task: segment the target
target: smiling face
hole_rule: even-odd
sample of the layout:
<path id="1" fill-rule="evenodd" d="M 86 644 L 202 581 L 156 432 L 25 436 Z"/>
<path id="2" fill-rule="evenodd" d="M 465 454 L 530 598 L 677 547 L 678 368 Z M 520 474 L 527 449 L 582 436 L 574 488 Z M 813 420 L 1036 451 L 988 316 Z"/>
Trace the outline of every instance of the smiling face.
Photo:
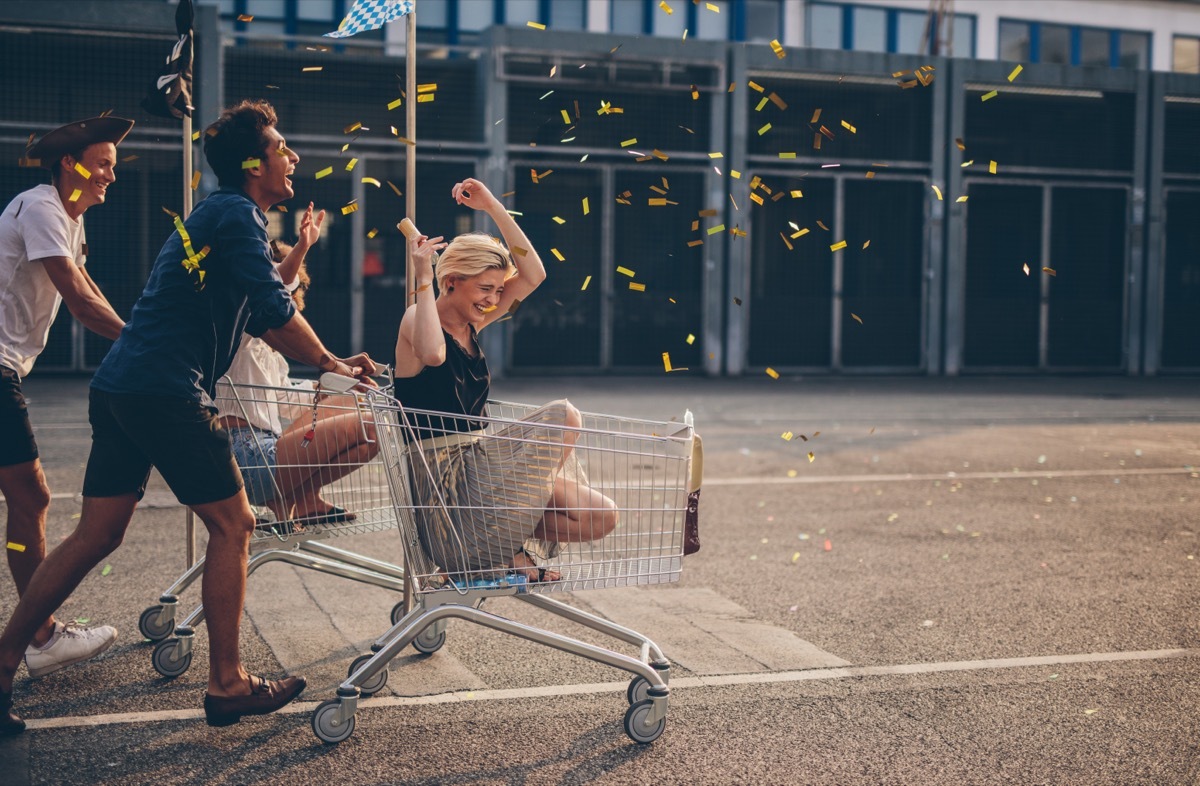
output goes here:
<path id="1" fill-rule="evenodd" d="M 498 306 L 504 290 L 505 269 L 490 269 L 471 277 L 465 278 L 455 277 L 453 283 L 454 291 L 442 295 L 454 303 L 456 309 L 466 321 L 478 325 L 484 321 Z"/>
<path id="2" fill-rule="evenodd" d="M 117 161 L 116 146 L 109 141 L 90 145 L 81 152 L 78 159 L 68 153 L 61 159 L 60 190 L 68 198 L 77 189 L 81 192 L 79 198 L 68 206 L 77 216 L 92 206 L 105 203 L 108 187 L 116 181 L 115 166 Z M 75 168 L 77 164 L 90 173 L 90 177 L 86 177 Z"/>
<path id="3" fill-rule="evenodd" d="M 294 193 L 291 177 L 299 160 L 299 156 L 287 147 L 284 138 L 274 126 L 266 128 L 263 134 L 266 143 L 262 159 L 258 168 L 257 186 L 265 202 L 271 204 L 292 198 Z"/>

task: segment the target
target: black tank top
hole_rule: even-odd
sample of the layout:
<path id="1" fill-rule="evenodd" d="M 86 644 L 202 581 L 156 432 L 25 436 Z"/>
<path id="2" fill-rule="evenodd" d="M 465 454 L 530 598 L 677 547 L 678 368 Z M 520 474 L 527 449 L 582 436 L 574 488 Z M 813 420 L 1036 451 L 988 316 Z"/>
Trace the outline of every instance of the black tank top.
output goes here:
<path id="1" fill-rule="evenodd" d="M 395 379 L 395 395 L 405 407 L 468 416 L 486 416 L 486 403 L 490 390 L 490 375 L 485 355 L 477 340 L 474 326 L 470 326 L 471 343 L 476 354 L 473 358 L 450 334 L 443 330 L 446 349 L 446 360 L 439 366 L 426 366 L 414 377 Z M 429 418 L 421 415 L 413 425 L 418 427 L 418 438 L 424 440 L 432 437 L 443 436 L 448 432 L 467 432 L 482 429 L 485 424 L 466 418 Z"/>

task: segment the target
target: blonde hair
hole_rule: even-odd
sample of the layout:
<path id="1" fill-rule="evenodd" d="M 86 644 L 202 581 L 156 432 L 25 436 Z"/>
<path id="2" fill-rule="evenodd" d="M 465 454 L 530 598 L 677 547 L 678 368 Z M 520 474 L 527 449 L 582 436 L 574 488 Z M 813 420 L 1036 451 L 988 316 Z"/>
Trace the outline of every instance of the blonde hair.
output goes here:
<path id="1" fill-rule="evenodd" d="M 436 266 L 435 274 L 440 293 L 447 291 L 447 279 L 453 276 L 470 278 L 489 270 L 497 269 L 505 271 L 505 281 L 518 274 L 509 251 L 500 241 L 485 233 L 474 232 L 460 235 L 455 238 L 440 256 Z"/>

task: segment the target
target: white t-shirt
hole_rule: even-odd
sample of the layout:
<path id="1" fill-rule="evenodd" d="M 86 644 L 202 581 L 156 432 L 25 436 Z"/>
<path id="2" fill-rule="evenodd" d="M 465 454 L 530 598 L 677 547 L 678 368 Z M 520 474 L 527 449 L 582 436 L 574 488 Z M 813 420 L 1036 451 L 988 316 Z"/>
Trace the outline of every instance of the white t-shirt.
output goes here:
<path id="1" fill-rule="evenodd" d="M 57 191 L 52 185 L 43 184 L 21 193 L 10 202 L 0 217 L 0 364 L 13 369 L 22 377 L 28 374 L 46 344 L 50 329 L 63 299 L 42 264 L 31 261 L 52 257 L 66 257 L 82 268 L 86 262 L 85 248 L 86 240 L 82 218 L 73 219 L 68 215 Z"/>
<path id="2" fill-rule="evenodd" d="M 300 416 L 306 406 L 311 406 L 315 390 L 311 382 L 294 381 L 289 378 L 289 366 L 285 357 L 271 347 L 262 339 L 243 334 L 239 348 L 227 373 L 218 383 L 216 402 L 220 416 L 231 415 L 247 421 L 251 426 L 280 435 L 286 423 Z M 231 389 L 230 382 L 237 388 Z"/>

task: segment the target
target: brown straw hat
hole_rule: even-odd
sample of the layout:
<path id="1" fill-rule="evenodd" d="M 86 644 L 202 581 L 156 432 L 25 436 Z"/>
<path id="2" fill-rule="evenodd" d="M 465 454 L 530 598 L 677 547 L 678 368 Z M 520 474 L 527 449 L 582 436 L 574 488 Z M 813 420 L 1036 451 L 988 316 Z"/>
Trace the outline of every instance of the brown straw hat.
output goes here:
<path id="1" fill-rule="evenodd" d="M 48 132 L 29 149 L 26 155 L 28 159 L 38 159 L 43 167 L 52 168 L 63 155 L 80 150 L 95 143 L 110 142 L 117 146 L 126 136 L 134 124 L 133 120 L 110 116 L 95 117 L 61 126 Z"/>

